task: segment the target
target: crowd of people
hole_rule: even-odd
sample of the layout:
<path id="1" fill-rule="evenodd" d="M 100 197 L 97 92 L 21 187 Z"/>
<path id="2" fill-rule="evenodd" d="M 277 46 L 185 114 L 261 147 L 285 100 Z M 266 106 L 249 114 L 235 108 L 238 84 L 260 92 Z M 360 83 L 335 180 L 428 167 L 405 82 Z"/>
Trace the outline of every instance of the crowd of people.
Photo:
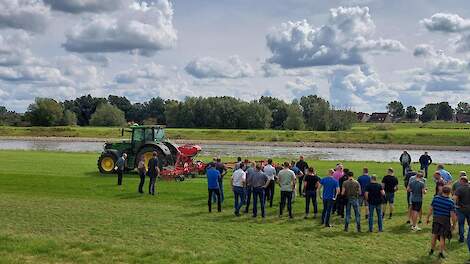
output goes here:
<path id="1" fill-rule="evenodd" d="M 280 189 L 280 202 L 278 210 L 279 218 L 283 217 L 286 206 L 289 219 L 294 217 L 292 203 L 302 197 L 305 201 L 305 219 L 310 218 L 312 205 L 313 207 L 313 218 L 317 218 L 319 214 L 317 198 L 322 200 L 323 207 L 320 217 L 320 223 L 326 227 L 332 227 L 330 218 L 336 214 L 344 221 L 344 231 L 348 232 L 351 225 L 352 210 L 354 213 L 355 231 L 361 232 L 361 216 L 362 210 L 368 222 L 368 231 L 373 232 L 375 222 L 379 233 L 384 230 L 383 218 L 392 219 L 394 211 L 395 194 L 399 188 L 399 181 L 392 168 L 388 169 L 385 176 L 380 181 L 375 174 L 369 176 L 369 168 L 363 168 L 360 176 L 356 178 L 354 172 L 338 163 L 335 168 L 329 169 L 325 177 L 320 177 L 318 172 L 300 156 L 299 161 L 285 162 L 278 166 L 270 159 L 264 162 L 252 162 L 238 158 L 234 166 L 230 181 L 234 197 L 234 213 L 238 218 L 242 213 L 249 214 L 251 205 L 251 214 L 253 218 L 258 217 L 258 206 L 262 217 L 266 218 L 266 205 L 273 208 L 273 200 L 276 184 Z M 433 256 L 437 241 L 439 241 L 439 257 L 444 258 L 446 238 L 449 240 L 458 221 L 459 242 L 464 243 L 465 221 L 470 225 L 470 186 L 465 172 L 461 171 L 458 180 L 453 182 L 452 175 L 439 163 L 431 179 L 435 184 L 434 195 L 426 217 L 426 222 L 430 223 L 432 215 L 432 234 L 431 247 L 429 254 Z M 410 226 L 411 231 L 416 232 L 422 229 L 418 226 L 422 223 L 423 207 L 423 198 L 427 191 L 428 168 L 432 165 L 432 159 L 426 151 L 419 159 L 420 170 L 415 172 L 412 168 L 412 158 L 405 150 L 399 159 L 403 169 L 403 175 L 408 207 L 407 222 Z M 223 185 L 223 179 L 228 170 L 219 157 L 207 165 L 208 195 L 208 210 L 212 212 L 212 203 L 217 202 L 217 211 L 221 211 L 224 198 Z M 467 235 L 467 245 L 470 252 L 470 229 Z"/>

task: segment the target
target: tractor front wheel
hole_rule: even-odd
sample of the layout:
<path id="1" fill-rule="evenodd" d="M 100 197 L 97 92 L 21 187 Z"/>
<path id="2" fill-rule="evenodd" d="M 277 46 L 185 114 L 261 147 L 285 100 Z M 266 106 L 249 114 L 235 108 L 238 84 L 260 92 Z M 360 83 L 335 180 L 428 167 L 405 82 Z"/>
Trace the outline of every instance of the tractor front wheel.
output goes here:
<path id="1" fill-rule="evenodd" d="M 105 153 L 101 155 L 97 163 L 99 171 L 104 174 L 110 174 L 114 172 L 114 170 L 116 163 L 117 159 L 115 156 L 115 155 L 109 153 Z"/>

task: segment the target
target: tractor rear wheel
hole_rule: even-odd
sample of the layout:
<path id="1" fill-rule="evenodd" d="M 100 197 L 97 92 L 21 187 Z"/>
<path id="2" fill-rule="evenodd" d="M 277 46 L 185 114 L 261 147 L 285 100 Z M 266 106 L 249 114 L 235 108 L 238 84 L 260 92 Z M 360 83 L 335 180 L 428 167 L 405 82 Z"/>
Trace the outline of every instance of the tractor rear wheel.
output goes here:
<path id="1" fill-rule="evenodd" d="M 106 174 L 110 174 L 114 172 L 115 165 L 117 160 L 117 157 L 114 155 L 110 153 L 103 153 L 99 158 L 97 163 L 100 173 Z"/>
<path id="2" fill-rule="evenodd" d="M 147 146 L 149 147 L 145 147 L 140 150 L 137 156 L 136 163 L 136 168 L 138 164 L 138 163 L 143 155 L 144 159 L 146 170 L 148 170 L 148 164 L 149 160 L 153 158 L 153 152 L 157 152 L 157 154 L 158 160 L 160 164 L 158 165 L 161 167 L 167 166 L 167 164 L 164 153 L 157 147 L 153 147 Z"/>

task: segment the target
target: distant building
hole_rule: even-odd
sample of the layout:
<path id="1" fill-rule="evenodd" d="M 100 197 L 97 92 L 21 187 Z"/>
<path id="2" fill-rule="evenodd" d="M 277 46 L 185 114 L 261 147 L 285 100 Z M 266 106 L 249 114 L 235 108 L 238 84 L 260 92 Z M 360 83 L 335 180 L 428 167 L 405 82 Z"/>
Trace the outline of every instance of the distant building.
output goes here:
<path id="1" fill-rule="evenodd" d="M 358 122 L 364 123 L 369 121 L 370 115 L 367 113 L 362 112 L 358 112 L 357 114 L 357 118 Z"/>
<path id="2" fill-rule="evenodd" d="M 470 114 L 456 114 L 455 119 L 456 122 L 461 123 L 470 123 Z"/>
<path id="3" fill-rule="evenodd" d="M 375 112 L 377 113 L 372 113 L 368 121 L 370 123 L 390 123 L 392 122 L 392 118 L 390 114 L 388 113 L 381 113 Z"/>

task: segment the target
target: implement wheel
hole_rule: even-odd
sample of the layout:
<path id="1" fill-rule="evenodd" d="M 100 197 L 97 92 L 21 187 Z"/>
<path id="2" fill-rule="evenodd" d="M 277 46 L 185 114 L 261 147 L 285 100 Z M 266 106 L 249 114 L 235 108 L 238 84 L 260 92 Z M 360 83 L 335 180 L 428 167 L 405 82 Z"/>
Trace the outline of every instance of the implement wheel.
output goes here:
<path id="1" fill-rule="evenodd" d="M 115 155 L 108 153 L 103 153 L 98 160 L 97 164 L 99 169 L 100 173 L 106 174 L 110 174 L 114 172 L 114 170 L 116 163 L 117 159 L 115 156 Z"/>

